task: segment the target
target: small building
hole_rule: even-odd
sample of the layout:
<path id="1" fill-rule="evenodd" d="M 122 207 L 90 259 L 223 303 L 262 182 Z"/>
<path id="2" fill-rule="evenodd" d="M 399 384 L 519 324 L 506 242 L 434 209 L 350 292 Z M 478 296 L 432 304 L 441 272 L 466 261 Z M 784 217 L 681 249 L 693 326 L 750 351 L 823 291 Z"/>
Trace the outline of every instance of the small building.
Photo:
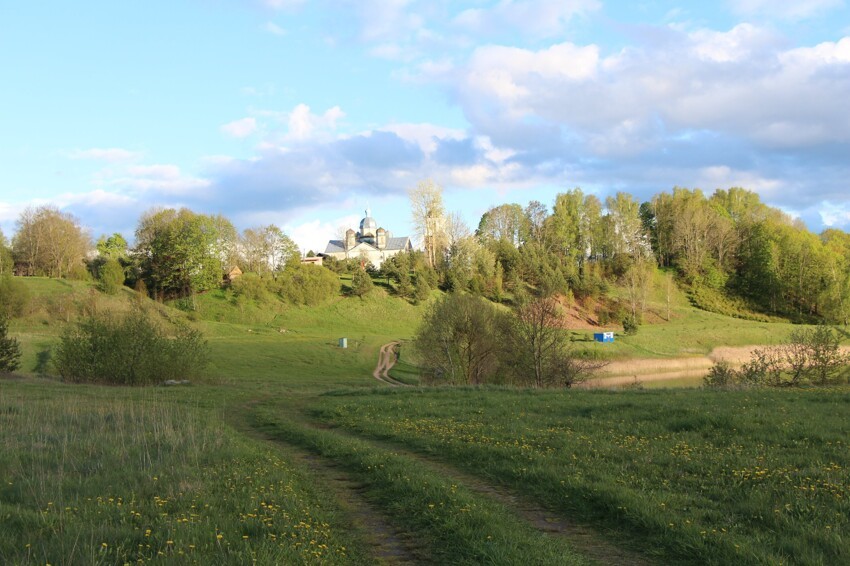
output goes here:
<path id="1" fill-rule="evenodd" d="M 323 256 L 317 256 L 315 257 L 306 257 L 301 259 L 301 264 L 314 265 L 323 266 Z"/>
<path id="2" fill-rule="evenodd" d="M 224 281 L 228 283 L 231 282 L 239 277 L 243 274 L 242 270 L 237 266 L 233 266 L 224 274 Z"/>
<path id="3" fill-rule="evenodd" d="M 614 342 L 614 332 L 605 332 L 601 333 L 594 333 L 594 340 L 597 342 L 606 343 L 610 343 Z"/>
<path id="4" fill-rule="evenodd" d="M 323 255 L 335 258 L 339 260 L 348 259 L 357 259 L 367 261 L 378 269 L 383 262 L 399 253 L 412 250 L 411 240 L 408 236 L 400 237 L 392 237 L 392 234 L 383 228 L 378 226 L 367 208 L 366 215 L 360 222 L 360 229 L 357 233 L 352 229 L 348 229 L 343 240 L 330 240 Z"/>

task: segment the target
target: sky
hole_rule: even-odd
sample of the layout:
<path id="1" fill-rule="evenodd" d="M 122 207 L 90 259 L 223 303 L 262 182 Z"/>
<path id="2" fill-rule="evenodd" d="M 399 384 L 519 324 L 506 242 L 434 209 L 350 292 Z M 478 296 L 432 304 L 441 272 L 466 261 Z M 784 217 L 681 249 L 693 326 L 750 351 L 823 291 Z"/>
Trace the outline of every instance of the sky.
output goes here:
<path id="1" fill-rule="evenodd" d="M 846 0 L 719 0 L 712 2 L 569 0 L 147 0 L 143 2 L 3 0 L 0 5 L 0 226 L 9 238 L 24 207 L 52 204 L 76 216 L 95 238 L 118 231 L 131 240 L 140 214 L 157 205 L 225 215 L 240 229 L 271 224 L 280 226 L 305 250 L 321 251 L 342 226 L 354 228 L 368 207 L 378 223 L 398 237 L 412 233 L 407 191 L 426 178 L 442 185 L 447 210 L 459 213 L 473 229 L 489 206 L 537 200 L 551 207 L 557 193 L 577 187 L 602 198 L 623 190 L 642 200 L 677 186 L 705 190 L 738 186 L 757 192 L 765 202 L 803 220 L 812 231 L 850 226 L 850 10 Z"/>

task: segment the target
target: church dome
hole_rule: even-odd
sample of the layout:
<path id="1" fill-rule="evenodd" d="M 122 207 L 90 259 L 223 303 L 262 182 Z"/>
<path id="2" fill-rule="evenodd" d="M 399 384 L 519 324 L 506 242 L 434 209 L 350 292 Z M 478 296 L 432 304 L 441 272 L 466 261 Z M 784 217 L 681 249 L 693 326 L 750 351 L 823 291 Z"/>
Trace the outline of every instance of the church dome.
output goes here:
<path id="1" fill-rule="evenodd" d="M 376 221 L 370 216 L 370 212 L 367 208 L 366 212 L 366 216 L 361 220 L 360 225 L 360 232 L 362 236 L 374 236 L 378 227 Z"/>

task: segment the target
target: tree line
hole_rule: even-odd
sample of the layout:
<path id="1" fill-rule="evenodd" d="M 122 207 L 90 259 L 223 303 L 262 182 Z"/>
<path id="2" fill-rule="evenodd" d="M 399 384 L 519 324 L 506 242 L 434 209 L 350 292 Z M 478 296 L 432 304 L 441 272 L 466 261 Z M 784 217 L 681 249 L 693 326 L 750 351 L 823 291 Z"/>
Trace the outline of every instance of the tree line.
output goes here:
<path id="1" fill-rule="evenodd" d="M 411 214 L 422 252 L 397 256 L 372 273 L 392 283 L 399 294 L 414 300 L 426 298 L 432 288 L 467 291 L 499 302 L 527 289 L 539 296 L 559 294 L 581 298 L 604 296 L 613 284 L 625 288 L 626 296 L 612 317 L 618 322 L 640 322 L 652 274 L 661 269 L 687 290 L 693 303 L 705 309 L 740 316 L 774 315 L 793 319 L 847 324 L 850 319 L 850 235 L 834 228 L 814 235 L 798 220 L 762 202 L 756 193 L 740 188 L 720 189 L 708 196 L 698 189 L 675 188 L 641 203 L 624 191 L 602 200 L 577 188 L 557 194 L 550 205 L 539 202 L 501 204 L 486 211 L 473 231 L 459 215 L 446 212 L 439 185 L 425 180 L 410 191 Z M 297 245 L 275 225 L 248 228 L 240 233 L 225 216 L 199 214 L 187 209 L 152 209 L 139 218 L 132 249 L 121 234 L 101 237 L 94 246 L 88 233 L 73 216 L 49 205 L 25 210 L 20 216 L 10 243 L 0 232 L 0 272 L 75 278 L 96 277 L 106 291 L 124 283 L 143 288 L 156 299 L 188 297 L 220 285 L 222 274 L 235 265 L 267 282 L 299 264 Z M 351 262 L 327 262 L 331 270 L 355 272 L 359 266 Z"/>
<path id="2" fill-rule="evenodd" d="M 775 315 L 796 320 L 847 324 L 850 317 L 850 234 L 831 228 L 818 235 L 809 231 L 801 221 L 761 202 L 758 194 L 741 188 L 719 189 L 709 196 L 697 189 L 675 188 L 641 203 L 623 191 L 602 200 L 577 188 L 556 195 L 550 208 L 540 202 L 502 204 L 486 210 L 474 231 L 443 207 L 441 187 L 427 180 L 410 192 L 415 229 L 424 246 L 429 266 L 436 270 L 441 288 L 464 290 L 500 301 L 507 294 L 529 289 L 540 296 L 558 294 L 586 297 L 600 297 L 614 284 L 626 289 L 626 301 L 618 317 L 640 320 L 648 286 L 656 270 L 663 270 L 688 292 L 692 301 L 700 308 L 737 316 Z"/>

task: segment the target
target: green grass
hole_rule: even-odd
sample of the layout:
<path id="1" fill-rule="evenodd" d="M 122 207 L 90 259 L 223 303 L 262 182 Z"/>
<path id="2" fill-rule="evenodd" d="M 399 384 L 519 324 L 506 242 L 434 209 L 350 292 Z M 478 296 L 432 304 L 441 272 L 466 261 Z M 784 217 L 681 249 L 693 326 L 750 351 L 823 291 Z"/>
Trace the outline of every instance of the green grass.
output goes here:
<path id="1" fill-rule="evenodd" d="M 616 541 L 625 540 L 664 563 L 840 563 L 848 561 L 848 425 L 850 391 L 760 391 L 723 393 L 650 388 L 694 385 L 693 379 L 642 384 L 645 391 L 539 391 L 406 388 L 387 392 L 371 377 L 381 344 L 412 338 L 423 309 L 377 289 L 365 298 L 341 297 L 311 308 L 272 303 L 234 305 L 223 290 L 197 296 L 198 312 L 186 313 L 143 299 L 165 316 L 183 318 L 204 332 L 212 354 L 206 378 L 190 387 L 137 389 L 67 385 L 35 376 L 51 372 L 48 352 L 66 326 L 91 309 L 123 310 L 137 297 L 129 290 L 108 298 L 86 283 L 26 278 L 33 299 L 24 318 L 12 321 L 10 332 L 23 342 L 23 379 L 0 382 L 0 563 L 122 563 L 126 561 L 221 563 L 362 563 L 376 560 L 362 534 L 351 530 L 339 495 L 318 480 L 299 455 L 302 451 L 359 481 L 370 504 L 417 541 L 419 560 L 443 563 L 559 563 L 583 560 L 560 539 L 542 535 L 510 510 L 426 464 L 436 461 L 528 497 L 568 519 L 590 523 Z M 603 357 L 623 359 L 708 354 L 714 347 L 774 343 L 786 339 L 791 325 L 745 321 L 695 310 L 678 297 L 671 323 L 642 325 L 636 337 L 619 336 L 613 345 L 578 342 Z M 405 344 L 392 375 L 405 383 L 418 383 L 415 359 Z M 314 417 L 345 431 L 312 426 Z M 664 312 L 656 292 L 651 308 Z M 274 438 L 272 444 L 257 437 L 257 431 Z M 341 337 L 348 337 L 348 349 L 337 347 Z"/>
<path id="2" fill-rule="evenodd" d="M 79 563 L 108 564 L 142 561 L 202 563 L 368 563 L 362 548 L 347 532 L 347 526 L 332 501 L 312 479 L 272 450 L 250 442 L 222 422 L 222 408 L 193 407 L 191 390 L 120 390 L 91 387 L 67 387 L 45 382 L 5 384 L 0 389 L 0 511 L 4 532 L 0 540 L 0 563 L 11 564 Z"/>
<path id="3" fill-rule="evenodd" d="M 642 545 L 647 554 L 656 554 L 666 562 L 676 561 L 720 564 L 771 563 L 835 564 L 850 561 L 850 454 L 850 390 L 715 392 L 708 391 L 564 392 L 457 389 L 420 390 L 324 396 L 315 413 L 329 423 L 364 436 L 391 440 L 520 491 L 566 515 L 607 528 Z"/>
<path id="4" fill-rule="evenodd" d="M 257 410 L 255 418 L 258 428 L 271 435 L 305 447 L 349 471 L 366 486 L 368 495 L 376 502 L 397 522 L 402 523 L 415 539 L 427 543 L 428 555 L 423 558 L 429 562 L 444 564 L 516 564 L 521 563 L 563 565 L 590 563 L 579 555 L 562 539 L 547 537 L 519 519 L 504 506 L 477 495 L 417 461 L 357 439 L 299 425 L 281 415 L 282 411 L 271 404 Z"/>

